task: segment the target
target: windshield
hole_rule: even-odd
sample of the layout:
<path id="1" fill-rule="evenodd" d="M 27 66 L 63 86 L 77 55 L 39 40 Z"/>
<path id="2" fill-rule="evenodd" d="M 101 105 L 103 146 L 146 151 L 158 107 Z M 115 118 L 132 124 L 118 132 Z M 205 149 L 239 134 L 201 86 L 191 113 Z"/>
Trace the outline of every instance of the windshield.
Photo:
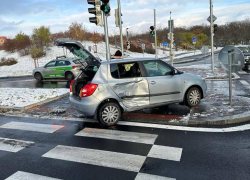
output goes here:
<path id="1" fill-rule="evenodd" d="M 244 53 L 250 53 L 250 52 L 249 48 L 245 47 L 239 47 L 240 50 Z"/>

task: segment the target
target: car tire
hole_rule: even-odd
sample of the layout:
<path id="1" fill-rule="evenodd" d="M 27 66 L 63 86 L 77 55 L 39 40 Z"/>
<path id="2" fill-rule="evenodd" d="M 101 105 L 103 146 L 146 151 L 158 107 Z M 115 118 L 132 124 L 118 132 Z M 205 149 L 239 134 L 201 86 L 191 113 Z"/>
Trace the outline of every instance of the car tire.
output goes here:
<path id="1" fill-rule="evenodd" d="M 113 102 L 108 102 L 110 103 L 106 103 L 101 106 L 98 112 L 98 119 L 99 123 L 103 126 L 112 126 L 116 124 L 117 124 L 121 117 L 121 109 L 118 104 Z"/>
<path id="2" fill-rule="evenodd" d="M 196 87 L 193 87 L 189 89 L 186 95 L 186 102 L 187 106 L 192 107 L 196 106 L 200 103 L 201 97 L 201 93 L 200 89 Z"/>
<path id="3" fill-rule="evenodd" d="M 73 73 L 69 72 L 68 71 L 65 75 L 66 80 L 70 81 L 74 79 L 74 77 Z"/>
<path id="4" fill-rule="evenodd" d="M 39 72 L 35 73 L 34 77 L 37 81 L 41 81 L 43 78 L 41 74 L 42 73 L 37 73 Z"/>

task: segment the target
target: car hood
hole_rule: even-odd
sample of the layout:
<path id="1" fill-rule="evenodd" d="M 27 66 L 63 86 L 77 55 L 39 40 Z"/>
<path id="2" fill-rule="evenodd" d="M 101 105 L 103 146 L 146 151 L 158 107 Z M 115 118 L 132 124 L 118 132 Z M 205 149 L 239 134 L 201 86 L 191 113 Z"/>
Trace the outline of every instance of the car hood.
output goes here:
<path id="1" fill-rule="evenodd" d="M 180 75 L 183 77 L 181 78 L 186 79 L 193 79 L 202 80 L 202 77 L 198 75 L 188 73 L 184 73 Z"/>
<path id="2" fill-rule="evenodd" d="M 96 65 L 100 64 L 100 60 L 95 57 L 87 50 L 84 47 L 80 42 L 72 39 L 66 39 L 62 38 L 64 39 L 57 39 L 54 44 L 54 45 L 58 46 L 65 47 L 73 54 L 82 60 L 86 62 L 90 65 Z"/>

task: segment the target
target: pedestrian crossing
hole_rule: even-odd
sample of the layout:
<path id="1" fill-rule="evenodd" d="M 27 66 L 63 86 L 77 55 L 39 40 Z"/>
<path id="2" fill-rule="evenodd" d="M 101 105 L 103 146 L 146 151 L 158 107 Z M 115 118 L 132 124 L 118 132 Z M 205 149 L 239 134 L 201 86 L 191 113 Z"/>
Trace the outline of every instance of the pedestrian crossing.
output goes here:
<path id="1" fill-rule="evenodd" d="M 84 129 L 76 130 L 72 133 L 69 139 L 76 138 L 76 141 L 80 144 L 72 145 L 66 138 L 64 143 L 59 144 L 43 153 L 40 158 L 44 161 L 49 160 L 53 165 L 53 161 L 64 164 L 68 162 L 99 167 L 108 168 L 125 171 L 125 172 L 136 173 L 133 179 L 140 180 L 145 180 L 149 179 L 156 180 L 172 180 L 174 177 L 167 177 L 149 174 L 140 172 L 147 158 L 151 158 L 158 159 L 162 161 L 166 161 L 181 162 L 182 148 L 167 146 L 163 146 L 155 144 L 158 134 L 154 133 L 148 133 L 132 131 L 85 127 Z M 1 129 L 8 129 L 14 133 L 16 129 L 23 132 L 34 132 L 46 134 L 50 137 L 54 134 L 60 129 L 63 129 L 63 126 L 56 127 L 51 123 L 35 123 L 11 121 L 0 125 L 0 137 L 1 135 Z M 27 141 L 15 139 L 9 139 L 4 137 L 0 138 L 0 152 L 3 151 L 11 153 L 18 153 L 21 151 L 25 151 L 26 148 L 32 148 L 32 146 L 36 146 L 37 141 Z M 14 173 L 15 174 L 10 174 L 7 180 L 42 179 L 54 180 L 64 178 L 47 176 L 36 173 L 21 171 L 21 170 Z M 119 145 L 125 142 L 126 146 L 125 149 L 130 149 L 130 153 L 119 152 L 113 148 L 113 150 L 103 150 L 102 146 L 115 146 L 119 141 Z M 145 151 L 144 146 L 149 147 L 146 154 L 138 152 L 133 153 L 134 149 L 131 149 L 135 144 L 141 146 L 143 149 L 135 151 Z M 101 141 L 92 141 L 95 142 L 101 142 L 101 144 L 95 144 L 94 148 L 85 143 L 89 137 L 88 141 L 92 143 L 91 139 L 103 140 Z M 65 131 L 70 131 L 70 125 Z M 59 132 L 63 135 L 63 130 Z M 42 171 L 41 174 L 45 174 Z M 1 162 L 1 155 L 0 160 Z"/>

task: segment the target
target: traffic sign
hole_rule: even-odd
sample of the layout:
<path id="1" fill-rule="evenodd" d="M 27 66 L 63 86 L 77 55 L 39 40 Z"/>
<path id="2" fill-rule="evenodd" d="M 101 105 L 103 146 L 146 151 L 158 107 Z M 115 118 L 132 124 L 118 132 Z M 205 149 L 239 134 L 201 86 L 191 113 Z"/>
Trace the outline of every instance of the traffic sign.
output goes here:
<path id="1" fill-rule="evenodd" d="M 143 42 L 142 47 L 142 49 L 145 50 L 145 44 Z"/>
<path id="2" fill-rule="evenodd" d="M 168 44 L 169 43 L 165 42 L 163 44 L 164 47 L 168 46 Z"/>
<path id="3" fill-rule="evenodd" d="M 196 42 L 197 40 L 196 36 L 195 38 L 194 36 L 192 39 L 192 42 Z"/>
<path id="4" fill-rule="evenodd" d="M 207 19 L 207 21 L 211 23 L 211 17 L 210 15 Z M 213 21 L 213 22 L 218 18 L 213 15 L 212 19 Z"/>

